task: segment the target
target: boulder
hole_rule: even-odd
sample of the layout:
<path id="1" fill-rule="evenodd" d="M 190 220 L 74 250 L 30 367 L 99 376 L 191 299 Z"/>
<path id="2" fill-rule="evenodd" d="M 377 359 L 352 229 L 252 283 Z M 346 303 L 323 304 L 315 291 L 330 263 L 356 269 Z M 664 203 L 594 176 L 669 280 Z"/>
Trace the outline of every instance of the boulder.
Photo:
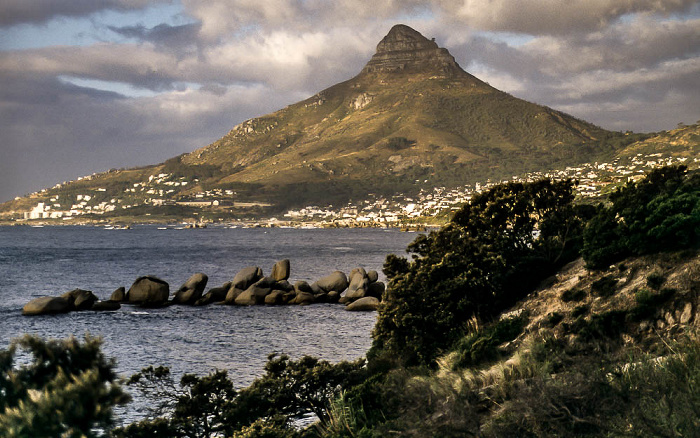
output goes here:
<path id="1" fill-rule="evenodd" d="M 366 289 L 370 282 L 366 274 L 362 268 L 358 268 L 362 271 L 357 271 L 351 276 L 348 288 L 349 291 L 353 291 L 362 288 Z"/>
<path id="2" fill-rule="evenodd" d="M 272 277 L 271 276 L 267 276 L 260 279 L 256 282 L 254 284 L 259 287 L 266 288 L 271 288 L 271 290 L 276 283 L 276 280 Z"/>
<path id="3" fill-rule="evenodd" d="M 376 311 L 379 305 L 379 300 L 374 297 L 364 297 L 347 305 L 345 309 L 349 311 Z"/>
<path id="4" fill-rule="evenodd" d="M 378 281 L 379 276 L 377 271 L 376 270 L 372 270 L 368 272 L 367 273 L 367 278 L 369 279 L 370 283 L 374 283 L 374 282 Z"/>
<path id="5" fill-rule="evenodd" d="M 320 287 L 319 286 L 317 282 L 315 282 L 310 285 L 311 291 L 312 294 L 316 294 L 325 293 L 326 291 Z"/>
<path id="6" fill-rule="evenodd" d="M 69 313 L 73 309 L 73 305 L 67 300 L 61 297 L 39 297 L 41 298 L 36 298 L 28 302 L 23 308 L 22 313 L 29 316 L 51 314 Z"/>
<path id="7" fill-rule="evenodd" d="M 339 301 L 340 297 L 340 293 L 336 291 L 332 291 L 327 294 L 329 304 L 330 303 L 336 303 Z"/>
<path id="8" fill-rule="evenodd" d="M 316 283 L 320 288 L 326 292 L 335 291 L 342 293 L 348 286 L 348 278 L 342 271 L 336 271 L 331 274 L 319 279 Z"/>
<path id="9" fill-rule="evenodd" d="M 91 308 L 96 301 L 99 299 L 90 291 L 79 289 L 75 289 L 61 295 L 61 297 L 70 303 L 74 310 L 87 310 Z"/>
<path id="10" fill-rule="evenodd" d="M 314 296 L 312 293 L 306 292 L 299 292 L 291 303 L 292 304 L 302 305 L 313 304 L 315 301 Z"/>
<path id="11" fill-rule="evenodd" d="M 208 276 L 203 273 L 194 273 L 177 291 L 172 300 L 174 304 L 179 304 L 192 305 L 199 299 L 202 297 L 204 290 L 208 281 Z"/>
<path id="12" fill-rule="evenodd" d="M 156 306 L 165 304 L 168 299 L 169 293 L 169 284 L 162 279 L 152 276 L 144 276 L 136 279 L 135 281 L 126 294 L 126 300 L 130 303 L 136 303 L 148 306 Z"/>
<path id="13" fill-rule="evenodd" d="M 283 294 L 282 303 L 285 304 L 290 304 L 296 297 L 296 292 L 292 291 L 288 292 L 284 292 Z"/>
<path id="14" fill-rule="evenodd" d="M 361 278 L 363 278 L 367 277 L 367 273 L 365 269 L 360 267 L 352 269 L 348 277 L 348 281 L 351 282 L 356 275 L 359 274 Z"/>
<path id="15" fill-rule="evenodd" d="M 225 300 L 228 292 L 231 287 L 231 282 L 228 282 L 223 285 L 218 287 L 211 288 L 211 289 L 193 304 L 196 306 L 201 306 L 209 304 L 216 302 L 221 302 Z"/>
<path id="16" fill-rule="evenodd" d="M 366 296 L 367 292 L 367 290 L 365 287 L 361 287 L 354 290 L 350 290 L 350 289 L 346 292 L 345 297 L 347 300 L 351 302 L 362 298 Z"/>
<path id="17" fill-rule="evenodd" d="M 113 311 L 121 309 L 121 304 L 118 302 L 110 300 L 106 301 L 98 301 L 93 304 L 90 310 L 97 311 Z"/>
<path id="18" fill-rule="evenodd" d="M 124 286 L 117 288 L 111 295 L 109 300 L 111 301 L 120 302 L 125 301 L 126 295 L 126 290 Z"/>
<path id="19" fill-rule="evenodd" d="M 264 303 L 268 305 L 276 305 L 283 304 L 283 298 L 284 292 L 279 290 L 274 290 L 264 298 Z"/>
<path id="20" fill-rule="evenodd" d="M 294 289 L 297 293 L 302 292 L 311 292 L 313 291 L 311 287 L 308 282 L 304 281 L 297 281 L 294 285 Z"/>
<path id="21" fill-rule="evenodd" d="M 234 304 L 236 299 L 240 294 L 244 292 L 243 290 L 238 288 L 231 285 L 231 286 L 228 291 L 224 301 L 225 304 Z"/>
<path id="22" fill-rule="evenodd" d="M 272 269 L 271 276 L 277 281 L 287 280 L 290 275 L 290 263 L 289 259 L 285 259 L 279 261 L 275 263 Z"/>
<path id="23" fill-rule="evenodd" d="M 294 291 L 294 286 L 286 280 L 281 280 L 283 281 L 278 281 L 274 284 L 272 286 L 273 290 L 280 290 L 285 292 L 289 292 Z"/>
<path id="24" fill-rule="evenodd" d="M 374 282 L 369 285 L 367 290 L 366 293 L 367 296 L 372 296 L 377 298 L 381 300 L 381 298 L 386 288 L 385 284 L 382 282 Z"/>
<path id="25" fill-rule="evenodd" d="M 232 285 L 238 289 L 245 290 L 251 285 L 263 278 L 263 270 L 259 267 L 246 267 L 237 273 L 234 277 L 232 281 Z"/>
<path id="26" fill-rule="evenodd" d="M 314 303 L 327 303 L 329 302 L 329 298 L 327 293 L 323 292 L 324 293 L 315 294 L 314 297 Z M 336 291 L 331 291 L 334 292 Z"/>
<path id="27" fill-rule="evenodd" d="M 271 293 L 271 288 L 261 287 L 257 285 L 252 285 L 235 298 L 234 303 L 237 305 L 252 305 L 263 304 L 266 296 Z"/>

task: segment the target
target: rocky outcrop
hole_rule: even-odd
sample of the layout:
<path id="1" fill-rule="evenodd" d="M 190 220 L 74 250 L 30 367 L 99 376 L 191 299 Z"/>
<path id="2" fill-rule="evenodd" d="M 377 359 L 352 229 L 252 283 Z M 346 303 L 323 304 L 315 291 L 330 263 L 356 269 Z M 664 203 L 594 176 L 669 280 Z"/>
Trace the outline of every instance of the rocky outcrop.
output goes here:
<path id="1" fill-rule="evenodd" d="M 149 306 L 156 306 L 163 305 L 167 302 L 169 295 L 169 284 L 160 278 L 152 276 L 144 276 L 136 279 L 126 294 L 126 301 L 133 304 L 139 304 Z"/>
<path id="2" fill-rule="evenodd" d="M 331 274 L 321 278 L 322 279 L 317 280 L 316 285 L 325 292 L 335 291 L 341 293 L 348 288 L 348 279 L 344 272 L 336 271 Z"/>
<path id="3" fill-rule="evenodd" d="M 281 281 L 288 280 L 290 273 L 290 259 L 285 259 L 275 263 L 272 269 L 271 276 L 276 281 Z"/>
<path id="4" fill-rule="evenodd" d="M 326 303 L 350 304 L 356 301 L 364 300 L 348 310 L 368 310 L 377 307 L 371 303 L 379 302 L 384 291 L 384 284 L 377 281 L 379 274 L 375 271 L 367 271 L 363 268 L 356 268 L 351 271 L 349 279 L 343 271 L 337 271 L 325 276 L 310 284 L 306 281 L 296 281 L 293 286 L 288 280 L 290 273 L 290 260 L 282 260 L 275 263 L 270 276 L 264 276 L 261 267 L 247 267 L 238 272 L 231 281 L 219 287 L 211 288 L 205 295 L 203 292 L 209 279 L 205 273 L 195 273 L 176 292 L 171 303 L 200 306 L 215 303 L 244 306 L 259 305 L 285 305 L 289 304 L 304 305 Z M 79 310 L 113 311 L 121 307 L 120 302 L 148 307 L 160 307 L 168 304 L 169 286 L 167 282 L 155 276 L 144 276 L 136 279 L 127 292 L 121 287 L 114 291 L 108 301 L 101 301 L 90 291 L 75 289 L 64 294 L 60 297 L 44 297 L 33 300 L 27 304 L 23 310 L 24 314 L 31 315 L 69 312 Z"/>
<path id="5" fill-rule="evenodd" d="M 79 289 L 74 289 L 60 296 L 67 301 L 68 301 L 73 310 L 86 310 L 91 309 L 94 303 L 98 301 L 98 298 L 90 291 Z"/>
<path id="6" fill-rule="evenodd" d="M 47 296 L 33 299 L 24 306 L 22 310 L 23 315 L 29 316 L 55 314 L 67 313 L 73 310 L 73 307 L 69 301 L 61 297 L 51 297 Z"/>
<path id="7" fill-rule="evenodd" d="M 246 267 L 237 273 L 234 277 L 232 281 L 232 286 L 239 289 L 244 290 L 248 288 L 251 285 L 255 283 L 263 277 L 263 270 L 259 267 Z"/>
<path id="8" fill-rule="evenodd" d="M 222 302 L 225 300 L 230 288 L 231 288 L 232 282 L 227 282 L 223 285 L 218 287 L 211 288 L 211 289 L 193 304 L 196 306 L 201 306 L 209 304 L 218 302 Z"/>
<path id="9" fill-rule="evenodd" d="M 364 297 L 347 305 L 345 309 L 349 311 L 376 311 L 378 307 L 380 302 L 377 298 L 373 297 Z"/>
<path id="10" fill-rule="evenodd" d="M 125 287 L 119 287 L 113 292 L 112 293 L 110 297 L 110 301 L 120 302 L 125 301 L 126 297 L 126 291 Z"/>
<path id="11" fill-rule="evenodd" d="M 393 27 L 385 37 L 377 44 L 376 52 L 362 70 L 363 74 L 378 73 L 390 73 L 408 71 L 414 72 L 419 71 L 442 75 L 455 75 L 464 73 L 447 49 L 439 48 L 434 40 L 429 40 L 415 30 L 407 26 L 399 24 Z"/>
<path id="12" fill-rule="evenodd" d="M 195 273 L 181 286 L 175 294 L 172 301 L 176 304 L 194 305 L 196 301 L 200 299 L 202 296 L 208 280 L 208 275 L 201 273 Z"/>

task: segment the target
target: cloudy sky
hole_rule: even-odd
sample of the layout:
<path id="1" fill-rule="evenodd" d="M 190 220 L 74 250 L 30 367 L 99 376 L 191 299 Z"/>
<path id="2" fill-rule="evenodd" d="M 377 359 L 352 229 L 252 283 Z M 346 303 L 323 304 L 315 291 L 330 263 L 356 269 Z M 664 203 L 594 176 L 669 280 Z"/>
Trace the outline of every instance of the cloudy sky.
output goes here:
<path id="1" fill-rule="evenodd" d="M 211 143 L 238 123 L 291 104 L 358 73 L 392 25 L 404 22 L 449 50 L 463 68 L 492 85 L 516 96 L 559 109 L 609 129 L 644 132 L 675 128 L 679 122 L 693 123 L 700 119 L 700 0 L 273 0 L 0 0 L 0 202 L 97 171 L 155 163 Z"/>

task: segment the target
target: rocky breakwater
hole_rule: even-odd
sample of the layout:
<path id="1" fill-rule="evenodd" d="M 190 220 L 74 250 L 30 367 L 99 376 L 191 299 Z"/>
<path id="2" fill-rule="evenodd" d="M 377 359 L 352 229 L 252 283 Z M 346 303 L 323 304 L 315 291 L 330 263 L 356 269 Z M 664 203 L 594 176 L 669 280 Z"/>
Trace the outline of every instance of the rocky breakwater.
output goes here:
<path id="1" fill-rule="evenodd" d="M 91 291 L 79 289 L 75 289 L 56 297 L 48 296 L 36 298 L 28 302 L 22 309 L 22 314 L 30 316 L 52 314 L 60 314 L 75 311 L 83 311 L 87 310 L 100 311 L 108 311 L 117 310 L 122 306 L 116 301 L 110 300 L 100 301 L 96 295 Z"/>
<path id="2" fill-rule="evenodd" d="M 101 301 L 91 292 L 78 289 L 68 292 L 60 297 L 43 297 L 32 300 L 23 309 L 24 315 L 37 315 L 63 313 L 80 310 L 115 310 L 120 308 L 120 303 L 150 307 L 161 307 L 171 305 L 205 306 L 214 303 L 218 304 L 242 306 L 265 305 L 307 305 L 321 303 L 337 303 L 345 305 L 347 310 L 356 311 L 372 311 L 377 309 L 385 288 L 385 284 L 379 281 L 377 271 L 367 271 L 363 268 L 353 269 L 348 276 L 343 271 L 336 271 L 310 283 L 306 281 L 297 281 L 293 284 L 289 282 L 290 274 L 290 261 L 286 259 L 277 262 L 273 265 L 270 275 L 265 276 L 261 267 L 253 266 L 241 270 L 229 281 L 220 286 L 211 288 L 205 293 L 209 277 L 203 273 L 195 273 L 178 289 L 170 301 L 170 287 L 166 281 L 154 276 L 145 276 L 137 278 L 128 291 L 123 287 L 116 289 L 111 295 L 109 300 Z"/>

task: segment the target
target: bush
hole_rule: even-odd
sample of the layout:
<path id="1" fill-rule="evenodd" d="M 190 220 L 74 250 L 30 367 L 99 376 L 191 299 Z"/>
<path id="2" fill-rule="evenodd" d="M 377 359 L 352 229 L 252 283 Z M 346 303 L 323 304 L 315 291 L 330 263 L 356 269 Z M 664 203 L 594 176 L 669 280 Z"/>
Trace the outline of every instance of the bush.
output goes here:
<path id="1" fill-rule="evenodd" d="M 577 302 L 583 300 L 588 294 L 583 290 L 574 288 L 569 290 L 565 291 L 561 294 L 560 299 L 565 302 Z"/>
<path id="2" fill-rule="evenodd" d="M 440 352 L 449 350 L 466 330 L 468 321 L 473 317 L 488 320 L 524 297 L 557 269 L 577 256 L 580 247 L 583 218 L 573 203 L 573 182 L 544 180 L 532 183 L 505 183 L 474 197 L 471 202 L 456 213 L 450 224 L 439 231 L 418 237 L 407 249 L 415 255 L 412 262 L 393 256 L 387 258 L 385 270 L 389 283 L 373 334 L 374 342 L 368 358 L 379 356 L 381 350 L 387 350 L 406 364 L 431 364 Z"/>
<path id="3" fill-rule="evenodd" d="M 101 340 L 87 336 L 82 343 L 73 338 L 47 341 L 35 336 L 27 335 L 12 342 L 8 350 L 0 350 L 0 437 L 47 437 L 70 436 L 93 437 L 102 436 L 113 424 L 113 406 L 127 403 L 130 399 L 118 384 L 114 361 L 106 359 L 100 350 Z M 33 359 L 18 367 L 13 367 L 13 359 L 18 349 L 25 350 Z"/>
<path id="4" fill-rule="evenodd" d="M 659 290 L 664 283 L 665 283 L 666 279 L 663 275 L 663 274 L 656 272 L 655 272 L 648 275 L 646 281 L 647 281 L 647 285 L 654 290 Z"/>
<path id="5" fill-rule="evenodd" d="M 618 280 L 611 276 L 605 276 L 591 283 L 591 290 L 595 295 L 606 298 L 611 296 L 615 294 Z"/>
<path id="6" fill-rule="evenodd" d="M 457 343 L 456 347 L 459 357 L 455 365 L 456 368 L 473 367 L 480 365 L 484 362 L 493 360 L 500 357 L 498 346 L 506 342 L 512 341 L 521 334 L 527 322 L 526 316 L 519 316 L 500 320 L 496 322 L 488 328 L 477 331 L 467 336 Z"/>
<path id="7" fill-rule="evenodd" d="M 584 234 L 583 257 L 591 268 L 604 268 L 628 255 L 636 255 L 687 248 L 697 245 L 700 237 L 700 174 L 696 173 L 686 175 L 687 170 L 685 166 L 658 168 L 649 173 L 644 180 L 636 183 L 632 182 L 610 195 L 612 205 L 608 207 L 599 206 L 596 216 L 587 225 Z"/>

